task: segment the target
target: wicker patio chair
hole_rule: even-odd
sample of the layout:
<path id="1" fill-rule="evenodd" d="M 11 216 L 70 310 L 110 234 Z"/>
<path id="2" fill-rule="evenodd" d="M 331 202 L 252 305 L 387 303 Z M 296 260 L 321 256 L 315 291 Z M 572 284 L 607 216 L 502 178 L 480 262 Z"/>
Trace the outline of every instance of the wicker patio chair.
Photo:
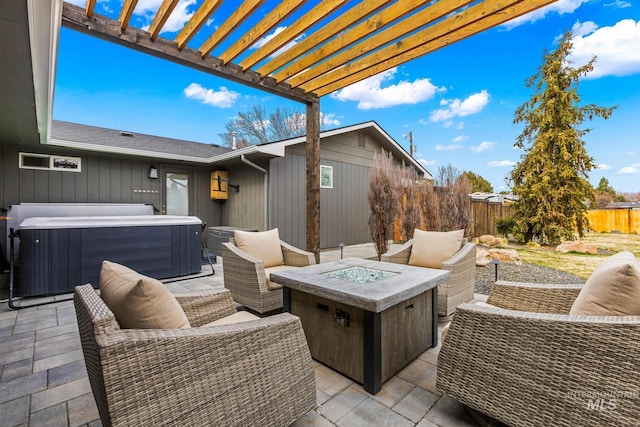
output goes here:
<path id="1" fill-rule="evenodd" d="M 315 376 L 310 354 L 300 321 L 297 317 L 286 313 L 262 319 L 220 326 L 200 326 L 236 312 L 235 306 L 228 291 L 194 295 L 175 295 L 193 327 L 181 329 L 121 329 L 114 315 L 91 285 L 75 287 L 74 300 L 82 346 L 92 391 L 98 407 L 103 426 L 181 425 L 186 426 L 287 426 L 316 406 Z"/>
<path id="2" fill-rule="evenodd" d="M 463 240 L 460 250 L 454 255 L 442 263 L 442 269 L 450 270 L 450 277 L 448 281 L 438 286 L 438 315 L 443 320 L 449 318 L 453 313 L 459 304 L 472 301 L 474 297 L 476 269 L 476 245 Z M 383 254 L 380 261 L 403 264 L 407 264 L 409 260 L 413 246 L 413 238 L 404 244 L 394 252 Z"/>
<path id="3" fill-rule="evenodd" d="M 270 272 L 280 271 L 294 267 L 302 267 L 315 264 L 315 258 L 313 253 L 301 250 L 280 240 L 280 245 L 284 261 L 283 265 L 265 268 L 263 261 L 250 255 L 236 246 L 234 238 L 227 243 L 222 243 L 222 251 L 224 286 L 231 291 L 234 300 L 246 307 L 259 313 L 264 313 L 283 308 L 283 294 L 281 285 L 269 281 Z"/>
<path id="4" fill-rule="evenodd" d="M 554 285 L 499 282 L 494 285 L 487 302 L 491 305 L 463 304 L 458 307 L 442 344 L 437 363 L 437 389 L 473 409 L 512 426 L 560 426 L 637 425 L 640 418 L 640 316 L 600 316 L 568 315 L 582 285 Z"/>

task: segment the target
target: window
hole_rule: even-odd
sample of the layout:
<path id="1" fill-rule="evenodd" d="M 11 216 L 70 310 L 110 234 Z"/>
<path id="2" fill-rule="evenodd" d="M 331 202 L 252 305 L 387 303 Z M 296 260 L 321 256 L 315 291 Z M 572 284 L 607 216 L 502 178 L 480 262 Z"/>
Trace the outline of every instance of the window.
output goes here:
<path id="1" fill-rule="evenodd" d="M 53 170 L 80 172 L 81 170 L 81 159 L 77 157 L 60 156 L 56 155 L 50 155 L 30 153 L 19 153 L 19 167 L 26 169 Z"/>
<path id="2" fill-rule="evenodd" d="M 333 188 L 333 166 L 320 165 L 320 188 Z"/>

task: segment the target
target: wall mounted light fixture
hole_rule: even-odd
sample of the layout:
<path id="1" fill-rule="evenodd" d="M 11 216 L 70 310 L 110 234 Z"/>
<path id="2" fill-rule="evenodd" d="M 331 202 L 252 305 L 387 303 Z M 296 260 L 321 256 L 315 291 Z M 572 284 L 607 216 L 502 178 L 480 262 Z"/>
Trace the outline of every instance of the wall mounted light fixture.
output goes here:
<path id="1" fill-rule="evenodd" d="M 157 179 L 158 177 L 158 170 L 155 166 L 151 166 L 149 170 L 149 175 L 147 176 L 151 179 Z"/>

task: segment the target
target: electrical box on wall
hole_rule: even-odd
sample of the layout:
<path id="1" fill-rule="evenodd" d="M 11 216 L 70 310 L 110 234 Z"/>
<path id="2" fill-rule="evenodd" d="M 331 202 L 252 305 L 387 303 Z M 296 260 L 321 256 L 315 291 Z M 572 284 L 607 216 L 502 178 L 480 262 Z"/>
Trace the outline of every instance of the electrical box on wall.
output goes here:
<path id="1" fill-rule="evenodd" d="M 212 171 L 211 174 L 210 186 L 211 200 L 226 200 L 228 197 L 228 176 L 227 171 Z"/>

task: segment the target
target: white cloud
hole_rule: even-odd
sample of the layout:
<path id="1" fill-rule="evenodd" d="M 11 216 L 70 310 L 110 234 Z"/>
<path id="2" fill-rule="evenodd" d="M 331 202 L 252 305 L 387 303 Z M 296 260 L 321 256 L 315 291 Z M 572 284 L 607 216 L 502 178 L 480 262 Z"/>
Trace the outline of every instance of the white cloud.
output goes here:
<path id="1" fill-rule="evenodd" d="M 256 42 L 251 48 L 253 49 L 257 49 L 265 45 L 277 35 L 283 31 L 287 28 L 285 25 L 281 27 L 277 27 L 272 33 L 267 35 L 261 39 Z M 284 52 L 292 47 L 303 38 L 306 36 L 302 34 L 279 49 L 272 54 L 271 57 L 274 57 Z"/>
<path id="2" fill-rule="evenodd" d="M 620 76 L 635 74 L 640 72 L 640 21 L 636 22 L 632 19 L 626 19 L 618 22 L 613 26 L 598 28 L 589 33 L 574 37 L 573 42 L 574 46 L 570 60 L 577 66 L 585 65 L 594 55 L 598 56 L 593 71 L 586 76 L 586 78 L 597 78 L 609 75 Z"/>
<path id="3" fill-rule="evenodd" d="M 480 112 L 489 102 L 490 94 L 485 90 L 471 95 L 462 101 L 460 99 L 446 100 L 441 100 L 440 105 L 445 107 L 431 112 L 430 119 L 433 122 L 444 121 L 456 117 L 462 117 Z"/>
<path id="4" fill-rule="evenodd" d="M 240 96 L 240 94 L 236 92 L 228 90 L 225 86 L 221 86 L 218 91 L 211 89 L 207 89 L 196 83 L 192 83 L 184 89 L 184 93 L 187 98 L 198 100 L 205 104 L 221 108 L 230 108 Z"/>
<path id="5" fill-rule="evenodd" d="M 500 161 L 492 161 L 487 163 L 487 166 L 494 167 L 502 167 L 513 166 L 517 163 L 516 162 L 508 160 L 504 160 Z"/>
<path id="6" fill-rule="evenodd" d="M 174 32 L 181 30 L 194 13 L 196 10 L 189 11 L 190 7 L 196 4 L 196 0 L 180 0 L 170 15 L 162 29 L 161 33 Z M 134 10 L 134 14 L 142 18 L 146 23 L 142 28 L 143 30 L 147 30 L 161 5 L 164 0 L 139 0 Z"/>
<path id="7" fill-rule="evenodd" d="M 636 163 L 622 168 L 616 173 L 622 175 L 639 174 L 640 172 L 640 163 Z"/>
<path id="8" fill-rule="evenodd" d="M 607 164 L 597 164 L 596 167 L 596 169 L 603 170 L 607 170 L 611 169 L 611 166 Z"/>
<path id="9" fill-rule="evenodd" d="M 471 151 L 479 153 L 485 151 L 491 150 L 495 147 L 496 143 L 497 142 L 487 141 L 483 141 L 477 146 L 475 146 L 471 147 Z"/>
<path id="10" fill-rule="evenodd" d="M 460 130 L 464 128 L 464 124 L 465 124 L 464 122 L 460 122 L 456 127 L 456 129 Z"/>
<path id="11" fill-rule="evenodd" d="M 578 21 L 572 26 L 572 33 L 574 37 L 581 37 L 590 34 L 598 29 L 598 25 L 592 21 L 587 21 L 582 23 Z"/>
<path id="12" fill-rule="evenodd" d="M 469 137 L 465 135 L 460 135 L 456 137 L 451 141 L 456 142 L 462 142 L 468 139 Z"/>
<path id="13" fill-rule="evenodd" d="M 632 151 L 630 151 L 625 154 L 628 156 L 635 156 L 636 154 L 636 152 Z"/>
<path id="14" fill-rule="evenodd" d="M 516 18 L 502 25 L 502 27 L 508 30 L 528 23 L 532 23 L 544 18 L 549 14 L 556 13 L 560 15 L 573 13 L 577 9 L 583 4 L 589 2 L 589 0 L 558 0 L 558 1 L 549 5 L 533 11 L 529 13 Z"/>
<path id="15" fill-rule="evenodd" d="M 453 144 L 447 145 L 439 144 L 435 146 L 435 149 L 438 151 L 449 151 L 461 149 L 463 147 L 460 145 Z"/>
<path id="16" fill-rule="evenodd" d="M 454 122 L 450 120 L 448 120 L 443 123 L 443 127 L 446 128 L 452 127 L 454 124 Z"/>
<path id="17" fill-rule="evenodd" d="M 418 79 L 412 82 L 404 81 L 386 87 L 382 87 L 383 83 L 392 80 L 397 71 L 397 68 L 393 68 L 364 80 L 346 87 L 332 94 L 331 97 L 341 101 L 354 101 L 358 102 L 357 108 L 363 110 L 383 108 L 405 104 L 414 104 L 425 101 L 432 98 L 437 92 L 444 91 L 444 88 L 439 88 L 431 83 L 430 78 Z"/>
<path id="18" fill-rule="evenodd" d="M 420 163 L 425 166 L 432 166 L 436 164 L 438 162 L 435 160 L 428 160 L 421 158 L 416 160 Z"/>
<path id="19" fill-rule="evenodd" d="M 623 0 L 615 0 L 614 2 L 605 4 L 602 6 L 609 7 L 614 7 L 622 9 L 625 8 L 631 7 L 632 5 L 631 3 Z"/>
<path id="20" fill-rule="evenodd" d="M 320 122 L 325 125 L 335 126 L 339 126 L 341 123 L 339 119 L 337 118 L 335 113 L 322 113 L 321 111 L 320 116 Z"/>

